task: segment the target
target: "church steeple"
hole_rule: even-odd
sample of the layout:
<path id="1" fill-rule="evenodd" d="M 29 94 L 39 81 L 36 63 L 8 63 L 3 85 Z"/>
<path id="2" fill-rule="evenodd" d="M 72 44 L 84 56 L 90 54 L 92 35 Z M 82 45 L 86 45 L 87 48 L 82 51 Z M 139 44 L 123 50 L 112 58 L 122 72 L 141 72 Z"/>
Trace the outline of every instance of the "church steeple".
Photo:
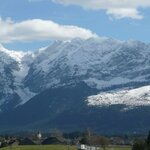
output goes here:
<path id="1" fill-rule="evenodd" d="M 42 135 L 40 131 L 39 130 L 37 135 L 38 139 L 41 139 L 42 137 Z"/>

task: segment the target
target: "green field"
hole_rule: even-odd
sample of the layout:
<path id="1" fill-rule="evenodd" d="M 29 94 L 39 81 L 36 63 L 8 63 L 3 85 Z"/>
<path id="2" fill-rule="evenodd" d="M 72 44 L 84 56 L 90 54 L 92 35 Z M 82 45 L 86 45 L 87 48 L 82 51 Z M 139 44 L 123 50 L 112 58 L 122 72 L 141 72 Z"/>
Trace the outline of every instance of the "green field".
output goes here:
<path id="1" fill-rule="evenodd" d="M 45 146 L 42 145 L 38 146 L 18 146 L 8 147 L 0 149 L 1 150 L 76 150 L 76 147 L 75 146 L 71 146 L 68 148 L 67 146 L 57 145 L 53 145 Z M 131 148 L 127 147 L 114 147 L 110 148 L 105 149 L 107 150 L 131 150 Z M 100 150 L 102 150 L 101 148 Z"/>
<path id="2" fill-rule="evenodd" d="M 7 147 L 0 149 L 1 150 L 68 150 L 68 148 L 67 146 L 59 145 L 51 145 L 45 146 L 41 145 L 38 145 L 34 146 L 12 146 L 12 149 L 11 147 Z M 73 147 L 69 147 L 70 150 L 76 150 L 76 147 L 74 146 L 75 147 L 71 146 Z"/>

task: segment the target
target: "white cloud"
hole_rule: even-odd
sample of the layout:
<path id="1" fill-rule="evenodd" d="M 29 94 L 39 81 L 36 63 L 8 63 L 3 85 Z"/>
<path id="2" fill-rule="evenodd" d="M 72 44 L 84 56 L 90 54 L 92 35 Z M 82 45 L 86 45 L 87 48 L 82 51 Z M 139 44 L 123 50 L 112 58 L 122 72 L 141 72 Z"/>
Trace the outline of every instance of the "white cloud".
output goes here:
<path id="1" fill-rule="evenodd" d="M 139 14 L 139 13 L 136 9 L 132 9 L 131 7 L 131 9 L 119 8 L 115 9 L 117 8 L 111 8 L 113 9 L 108 9 L 106 13 L 111 16 L 117 18 L 115 19 L 120 19 L 128 17 L 134 19 L 142 19 L 143 17 L 143 16 Z"/>
<path id="2" fill-rule="evenodd" d="M 140 14 L 139 8 L 145 8 L 150 7 L 150 0 L 50 0 L 57 3 L 60 3 L 66 5 L 77 5 L 82 7 L 86 9 L 99 10 L 105 10 L 107 14 L 113 16 L 115 18 L 119 19 L 124 18 L 141 19 L 144 17 Z"/>
<path id="3" fill-rule="evenodd" d="M 57 40 L 71 40 L 69 39 L 77 38 L 88 39 L 88 38 L 96 36 L 96 34 L 94 34 L 89 30 L 75 26 L 67 25 L 61 25 L 54 22 L 50 20 L 46 20 L 36 19 L 28 20 L 20 22 L 15 22 L 10 19 L 5 19 L 7 20 L 0 19 L 0 41 L 1 43 L 5 43 L 17 41 L 22 41 L 26 42 L 27 41 L 44 40 L 48 40 L 52 39 Z"/>

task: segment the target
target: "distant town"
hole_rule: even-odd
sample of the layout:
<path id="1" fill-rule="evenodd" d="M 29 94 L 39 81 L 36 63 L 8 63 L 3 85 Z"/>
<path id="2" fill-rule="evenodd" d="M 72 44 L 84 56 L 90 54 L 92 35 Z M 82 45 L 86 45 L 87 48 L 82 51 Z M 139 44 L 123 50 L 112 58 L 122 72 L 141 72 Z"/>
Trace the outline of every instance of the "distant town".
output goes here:
<path id="1" fill-rule="evenodd" d="M 97 150 L 101 149 L 105 150 L 107 148 L 117 148 L 131 150 L 147 150 L 150 145 L 150 134 L 149 132 L 148 136 L 144 135 L 135 135 L 137 134 L 131 135 L 112 135 L 102 136 L 94 133 L 91 129 L 87 129 L 83 132 L 62 133 L 61 131 L 57 129 L 53 129 L 50 133 L 43 133 L 40 131 L 38 131 L 34 133 L 23 133 L 8 135 L 1 135 L 0 138 L 0 147 L 1 149 L 6 148 L 13 149 L 13 147 L 26 146 L 37 146 L 42 145 L 40 146 L 49 145 L 59 145 L 66 146 L 66 150 L 72 149 L 73 146 L 75 148 L 73 149 L 82 150 Z"/>

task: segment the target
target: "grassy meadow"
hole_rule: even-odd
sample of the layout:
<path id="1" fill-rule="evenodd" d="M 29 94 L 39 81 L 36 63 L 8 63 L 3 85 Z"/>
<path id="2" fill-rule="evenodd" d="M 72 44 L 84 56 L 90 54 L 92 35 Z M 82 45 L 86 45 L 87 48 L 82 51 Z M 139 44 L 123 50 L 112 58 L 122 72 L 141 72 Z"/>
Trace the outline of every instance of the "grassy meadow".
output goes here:
<path id="1" fill-rule="evenodd" d="M 1 150 L 68 150 L 68 147 L 63 145 L 45 145 L 47 146 L 43 145 L 38 145 L 34 146 L 15 146 L 2 148 Z M 70 146 L 69 149 L 72 150 L 76 150 L 76 147 L 74 146 Z"/>
<path id="2" fill-rule="evenodd" d="M 19 146 L 7 147 L 0 149 L 3 150 L 76 150 L 76 147 L 74 146 L 69 146 L 69 149 L 67 146 L 61 145 L 49 145 L 45 146 L 41 145 L 40 146 L 38 145 L 36 146 Z M 106 150 L 131 150 L 131 148 L 129 147 L 113 147 L 109 148 L 106 148 Z M 103 150 L 101 148 L 98 150 Z"/>

